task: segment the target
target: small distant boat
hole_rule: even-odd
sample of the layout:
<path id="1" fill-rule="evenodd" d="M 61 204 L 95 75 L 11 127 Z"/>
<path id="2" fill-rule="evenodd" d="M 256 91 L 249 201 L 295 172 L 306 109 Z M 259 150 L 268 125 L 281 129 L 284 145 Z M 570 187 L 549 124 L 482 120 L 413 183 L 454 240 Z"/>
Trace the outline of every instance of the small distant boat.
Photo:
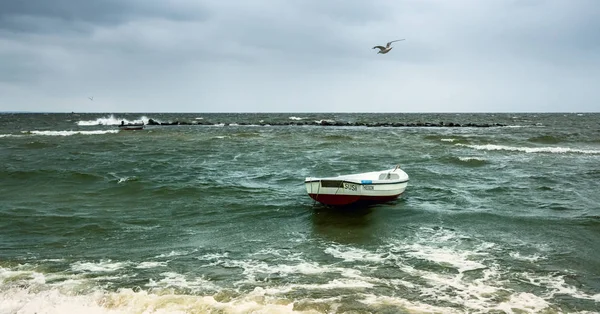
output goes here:
<path id="1" fill-rule="evenodd" d="M 125 124 L 123 120 L 119 126 L 120 131 L 121 130 L 143 130 L 145 125 L 143 123 L 139 124 Z"/>
<path id="2" fill-rule="evenodd" d="M 408 175 L 398 166 L 393 169 L 379 171 L 320 178 L 308 177 L 305 180 L 305 185 L 308 195 L 314 200 L 326 205 L 335 206 L 344 206 L 359 202 L 379 203 L 393 200 L 399 197 L 406 189 L 409 179 Z"/>

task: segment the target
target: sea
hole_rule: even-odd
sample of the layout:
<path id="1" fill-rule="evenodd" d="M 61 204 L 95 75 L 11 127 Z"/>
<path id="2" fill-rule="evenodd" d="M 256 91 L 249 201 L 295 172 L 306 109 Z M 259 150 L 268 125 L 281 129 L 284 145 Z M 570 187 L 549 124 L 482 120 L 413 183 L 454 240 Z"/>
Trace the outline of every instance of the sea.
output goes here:
<path id="1" fill-rule="evenodd" d="M 81 113 L 0 113 L 0 313 L 530 313 L 600 313 L 600 113 Z M 404 194 L 392 202 L 333 209 L 315 202 L 306 194 L 305 177 L 322 177 L 390 169 L 399 165 L 411 178 Z M 150 125 L 140 131 L 119 131 L 118 124 L 150 121 L 161 123 L 190 122 L 183 125 Z M 389 127 L 390 122 L 413 125 Z M 493 125 L 489 127 L 468 127 L 477 124 Z M 287 124 L 305 121 L 307 125 Z"/>

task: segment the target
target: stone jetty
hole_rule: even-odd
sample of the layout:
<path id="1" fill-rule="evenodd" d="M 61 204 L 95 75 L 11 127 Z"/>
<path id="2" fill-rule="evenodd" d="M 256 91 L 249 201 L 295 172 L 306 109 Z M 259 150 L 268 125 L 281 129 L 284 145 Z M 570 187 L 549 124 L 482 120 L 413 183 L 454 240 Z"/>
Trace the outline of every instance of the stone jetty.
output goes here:
<path id="1" fill-rule="evenodd" d="M 240 125 L 238 126 L 247 125 L 274 126 L 324 126 L 365 127 L 477 127 L 481 128 L 488 127 L 503 127 L 508 125 L 497 123 L 464 123 L 442 122 L 411 122 L 407 123 L 401 122 L 375 122 L 371 123 L 355 122 L 345 122 L 328 120 L 314 121 L 275 121 L 269 122 L 263 121 L 255 123 L 242 122 L 238 123 L 227 123 L 203 121 L 195 121 L 191 122 L 183 121 L 159 122 L 149 118 L 147 125 L 175 126 L 180 125 L 220 125 L 229 126 Z"/>

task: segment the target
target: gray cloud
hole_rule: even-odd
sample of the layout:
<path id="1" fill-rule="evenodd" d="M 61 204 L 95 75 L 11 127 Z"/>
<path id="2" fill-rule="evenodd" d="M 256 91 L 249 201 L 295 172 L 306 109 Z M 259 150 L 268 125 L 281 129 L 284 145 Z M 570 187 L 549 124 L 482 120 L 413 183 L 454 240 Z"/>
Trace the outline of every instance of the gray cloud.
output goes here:
<path id="1" fill-rule="evenodd" d="M 458 1 L 426 0 L 386 1 L 294 1 L 272 0 L 242 1 L 204 1 L 186 0 L 168 1 L 117 0 L 93 1 L 65 0 L 52 1 L 36 0 L 22 1 L 8 0 L 0 3 L 0 110 L 121 111 L 544 111 L 597 110 L 600 93 L 594 86 L 600 79 L 600 3 L 593 0 L 549 1 L 464 0 Z M 398 38 L 407 38 L 386 55 L 377 55 L 371 47 Z M 86 100 L 92 93 L 96 98 L 93 108 Z"/>

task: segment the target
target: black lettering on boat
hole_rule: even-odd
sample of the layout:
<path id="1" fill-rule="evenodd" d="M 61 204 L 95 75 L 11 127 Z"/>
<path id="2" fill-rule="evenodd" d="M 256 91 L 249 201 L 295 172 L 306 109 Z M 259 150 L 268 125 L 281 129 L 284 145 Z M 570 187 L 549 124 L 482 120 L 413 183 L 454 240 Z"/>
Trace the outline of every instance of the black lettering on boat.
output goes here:
<path id="1" fill-rule="evenodd" d="M 357 191 L 357 186 L 356 184 L 348 183 L 344 183 L 344 189 L 345 189 L 353 191 Z"/>
<path id="2" fill-rule="evenodd" d="M 343 181 L 339 180 L 321 180 L 321 187 L 328 188 L 338 188 L 342 187 L 343 183 Z"/>

